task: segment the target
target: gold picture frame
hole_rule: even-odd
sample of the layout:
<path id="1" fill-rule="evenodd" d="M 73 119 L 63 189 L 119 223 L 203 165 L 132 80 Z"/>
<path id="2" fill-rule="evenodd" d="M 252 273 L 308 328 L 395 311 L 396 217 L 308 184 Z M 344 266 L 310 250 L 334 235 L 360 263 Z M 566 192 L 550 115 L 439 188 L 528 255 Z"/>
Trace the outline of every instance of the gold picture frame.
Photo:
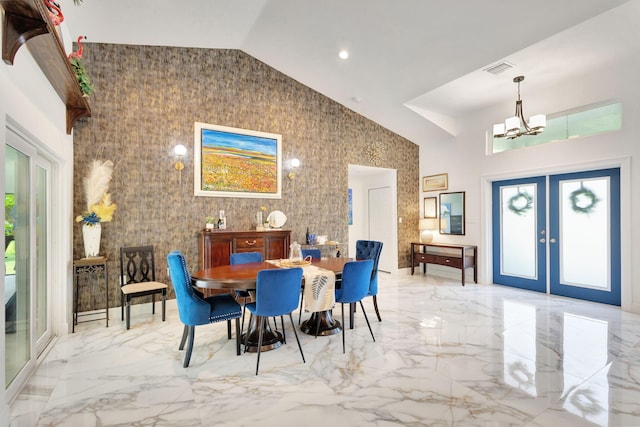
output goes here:
<path id="1" fill-rule="evenodd" d="M 422 186 L 423 192 L 439 191 L 448 190 L 448 173 L 442 173 L 444 174 L 432 175 L 423 177 Z"/>
<path id="2" fill-rule="evenodd" d="M 194 196 L 280 199 L 282 183 L 282 135 L 204 123 L 194 122 Z"/>

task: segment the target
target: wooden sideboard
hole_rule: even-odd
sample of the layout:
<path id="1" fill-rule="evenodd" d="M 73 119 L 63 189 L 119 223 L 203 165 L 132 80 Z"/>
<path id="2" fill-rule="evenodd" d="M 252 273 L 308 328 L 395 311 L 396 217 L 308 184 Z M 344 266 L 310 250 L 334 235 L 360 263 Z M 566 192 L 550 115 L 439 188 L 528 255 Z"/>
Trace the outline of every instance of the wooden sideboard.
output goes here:
<path id="1" fill-rule="evenodd" d="M 224 230 L 222 231 L 201 231 L 198 236 L 198 270 L 229 264 L 230 254 L 240 252 L 261 252 L 264 259 L 283 259 L 289 257 L 290 238 L 291 230 L 241 231 Z"/>
<path id="2" fill-rule="evenodd" d="M 460 269 L 462 285 L 464 286 L 465 282 L 465 270 L 468 268 L 473 268 L 474 274 L 474 282 L 477 283 L 477 246 L 433 243 L 411 243 L 411 273 L 413 276 L 415 266 L 423 263 L 423 272 L 426 273 L 427 263 L 435 264 Z"/>

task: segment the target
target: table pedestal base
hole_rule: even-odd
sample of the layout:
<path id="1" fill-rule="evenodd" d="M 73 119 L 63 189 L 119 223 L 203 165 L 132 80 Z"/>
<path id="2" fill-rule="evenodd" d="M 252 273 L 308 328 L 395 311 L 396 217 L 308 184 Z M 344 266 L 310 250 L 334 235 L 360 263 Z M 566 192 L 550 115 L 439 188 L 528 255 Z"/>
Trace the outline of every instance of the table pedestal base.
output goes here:
<path id="1" fill-rule="evenodd" d="M 253 316 L 247 332 L 241 336 L 241 345 L 244 346 L 246 337 L 248 336 L 247 346 L 245 351 L 251 353 L 257 353 L 258 349 L 259 335 L 259 323 L 263 318 L 260 316 Z M 281 333 L 277 331 L 273 331 L 270 327 L 268 318 L 266 324 L 263 334 L 263 339 L 261 348 L 261 352 L 272 350 L 281 346 L 284 340 L 284 339 Z"/>
<path id="2" fill-rule="evenodd" d="M 304 321 L 301 325 L 301 331 L 310 335 L 316 335 L 316 330 L 318 330 L 318 336 L 327 336 L 337 334 L 341 332 L 341 325 L 339 321 L 333 319 L 331 311 L 329 309 L 328 311 L 314 312 L 308 320 Z"/>

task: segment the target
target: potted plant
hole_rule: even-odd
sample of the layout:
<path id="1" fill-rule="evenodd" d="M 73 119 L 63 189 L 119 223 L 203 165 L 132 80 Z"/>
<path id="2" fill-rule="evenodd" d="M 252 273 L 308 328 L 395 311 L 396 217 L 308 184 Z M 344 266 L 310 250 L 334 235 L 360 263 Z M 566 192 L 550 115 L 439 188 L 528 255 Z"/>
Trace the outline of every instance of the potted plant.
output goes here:
<path id="1" fill-rule="evenodd" d="M 205 230 L 211 230 L 215 228 L 215 223 L 216 221 L 214 217 L 208 216 L 205 220 Z"/>

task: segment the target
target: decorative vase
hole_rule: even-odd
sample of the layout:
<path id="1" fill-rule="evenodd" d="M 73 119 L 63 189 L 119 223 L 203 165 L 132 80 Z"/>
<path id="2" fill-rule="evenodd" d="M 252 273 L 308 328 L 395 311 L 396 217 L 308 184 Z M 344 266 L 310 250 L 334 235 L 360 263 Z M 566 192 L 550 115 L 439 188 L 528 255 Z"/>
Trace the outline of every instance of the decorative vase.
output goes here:
<path id="1" fill-rule="evenodd" d="M 86 258 L 99 256 L 100 243 L 101 235 L 101 226 L 100 222 L 95 224 L 83 224 L 82 227 L 85 255 Z"/>

